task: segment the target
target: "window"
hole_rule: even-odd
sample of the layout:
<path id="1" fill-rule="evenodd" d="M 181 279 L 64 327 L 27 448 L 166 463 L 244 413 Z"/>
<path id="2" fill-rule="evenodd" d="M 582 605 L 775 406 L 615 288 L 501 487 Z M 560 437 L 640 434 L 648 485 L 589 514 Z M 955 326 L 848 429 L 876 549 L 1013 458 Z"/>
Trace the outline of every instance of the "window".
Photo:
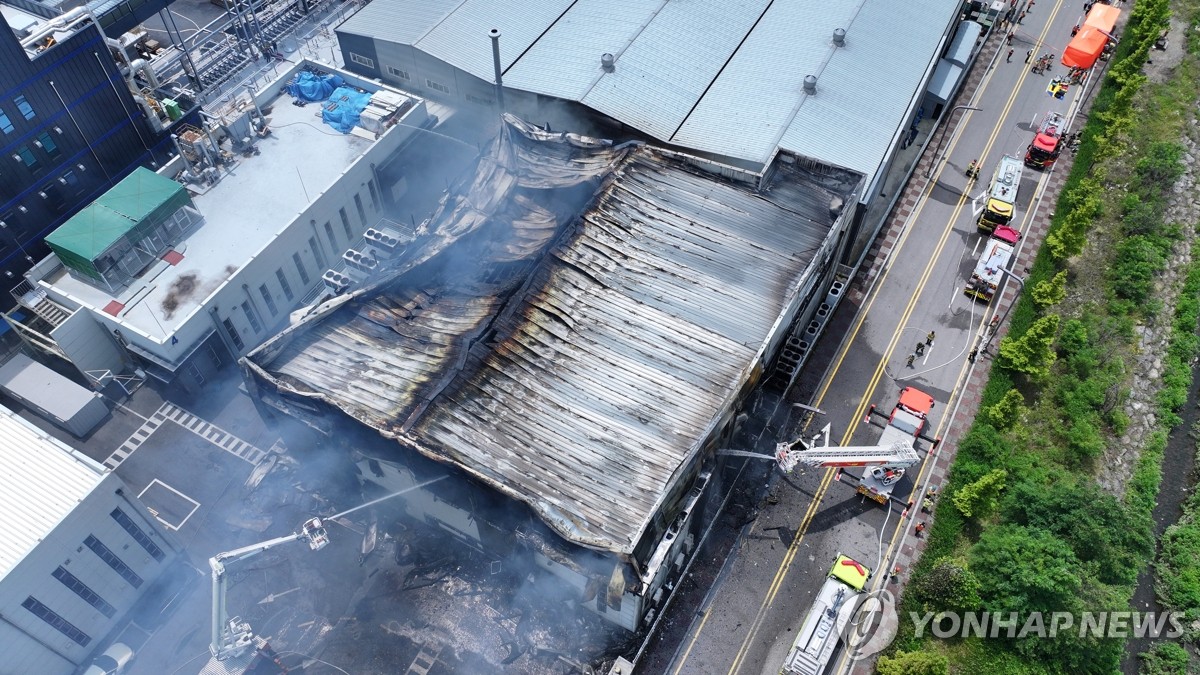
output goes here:
<path id="1" fill-rule="evenodd" d="M 426 82 L 429 87 L 435 90 L 440 91 L 444 93 L 450 93 L 450 88 L 447 86 L 434 81 L 430 79 L 427 79 Z"/>
<path id="2" fill-rule="evenodd" d="M 197 384 L 201 385 L 205 384 L 206 380 L 203 376 L 202 372 L 199 369 L 193 362 L 188 365 L 188 372 Z"/>
<path id="3" fill-rule="evenodd" d="M 32 169 L 38 165 L 38 161 L 36 157 L 29 148 L 27 145 L 22 145 L 16 153 L 27 168 Z"/>
<path id="4" fill-rule="evenodd" d="M 385 66 L 385 69 L 388 74 L 396 78 L 406 80 L 410 79 L 409 75 L 406 71 L 396 68 L 392 66 Z"/>
<path id="5" fill-rule="evenodd" d="M 115 609 L 95 592 L 63 567 L 61 565 L 51 574 L 73 592 L 109 618 L 115 616 Z"/>
<path id="6" fill-rule="evenodd" d="M 222 322 L 237 350 L 240 352 L 245 348 L 244 344 L 235 326 L 229 318 L 224 318 Z"/>
<path id="7" fill-rule="evenodd" d="M 66 171 L 60 179 L 60 183 L 64 185 L 73 187 L 79 185 L 79 180 L 74 171 Z"/>
<path id="8" fill-rule="evenodd" d="M 139 588 L 144 581 L 116 555 L 94 536 L 90 534 L 85 540 L 85 545 L 90 549 L 123 578 L 135 588 Z"/>
<path id="9" fill-rule="evenodd" d="M 299 274 L 303 286 L 307 286 L 310 282 L 310 278 L 305 267 L 304 267 L 302 259 L 298 252 L 293 254 L 293 260 Z"/>
<path id="10" fill-rule="evenodd" d="M 374 68 L 375 64 L 373 59 L 351 52 L 350 53 L 350 61 L 369 68 Z"/>
<path id="11" fill-rule="evenodd" d="M 19 96 L 14 99 L 14 102 L 20 112 L 26 120 L 31 120 L 35 118 L 36 114 L 32 107 L 28 102 L 24 96 Z"/>
<path id="12" fill-rule="evenodd" d="M 292 301 L 294 296 L 291 287 L 281 267 L 276 272 L 277 278 L 285 297 L 289 302 Z"/>
<path id="13" fill-rule="evenodd" d="M 367 183 L 372 209 L 377 210 L 380 208 L 378 198 L 378 194 L 375 183 L 373 179 L 369 179 Z"/>
<path id="14" fill-rule="evenodd" d="M 37 136 L 37 141 L 49 157 L 55 157 L 60 154 L 56 144 L 48 133 L 43 132 Z"/>
<path id="15" fill-rule="evenodd" d="M 15 129 L 6 113 L 0 110 L 0 129 L 6 134 L 12 133 Z"/>
<path id="16" fill-rule="evenodd" d="M 355 239 L 346 210 L 340 207 L 339 212 L 340 218 L 348 239 L 348 243 L 352 243 Z"/>
<path id="17" fill-rule="evenodd" d="M 269 290 L 265 283 L 259 286 L 260 292 L 269 311 L 272 316 L 276 316 L 278 312 L 277 307 Z"/>
<path id="18" fill-rule="evenodd" d="M 362 226 L 366 228 L 367 222 L 367 218 L 360 195 L 357 192 L 354 196 L 354 201 Z"/>
<path id="19" fill-rule="evenodd" d="M 243 311 L 254 332 L 259 334 L 262 330 L 262 326 L 260 322 L 251 307 L 248 301 L 243 301 L 241 305 Z"/>
<path id="20" fill-rule="evenodd" d="M 223 364 L 223 360 L 220 354 L 212 345 L 208 347 L 209 356 L 214 368 L 218 368 Z"/>
<path id="21" fill-rule="evenodd" d="M 91 638 L 36 599 L 32 596 L 28 596 L 22 603 L 23 607 L 44 621 L 82 647 L 86 647 L 90 643 Z"/>
<path id="22" fill-rule="evenodd" d="M 309 238 L 309 245 L 317 264 L 318 269 L 326 267 L 326 264 L 323 252 L 320 247 L 317 238 L 314 236 Z"/>
<path id="23" fill-rule="evenodd" d="M 466 94 L 465 97 L 468 101 L 481 105 L 490 106 L 494 103 L 491 99 L 475 96 L 470 94 Z"/>
<path id="24" fill-rule="evenodd" d="M 164 552 L 155 543 L 141 528 L 138 524 L 123 511 L 119 508 L 115 508 L 109 515 L 128 532 L 135 541 L 151 555 L 156 560 L 161 562 L 165 557 Z"/>
<path id="25" fill-rule="evenodd" d="M 330 221 L 326 221 L 324 224 L 324 229 L 331 247 L 331 251 L 337 252 L 338 246 Z"/>

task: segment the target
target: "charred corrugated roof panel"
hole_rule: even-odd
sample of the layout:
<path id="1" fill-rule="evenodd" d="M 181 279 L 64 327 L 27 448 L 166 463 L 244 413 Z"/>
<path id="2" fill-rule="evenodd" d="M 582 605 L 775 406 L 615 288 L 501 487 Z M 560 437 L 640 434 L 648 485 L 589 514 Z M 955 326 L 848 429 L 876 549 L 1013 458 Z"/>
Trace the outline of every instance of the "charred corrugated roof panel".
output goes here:
<path id="1" fill-rule="evenodd" d="M 464 340 L 492 318 L 499 301 L 494 295 L 466 292 L 462 289 L 401 287 L 344 308 L 345 320 L 324 322 L 286 347 L 279 356 L 276 374 L 296 384 L 298 389 L 317 392 L 359 419 L 383 426 L 405 419 L 415 399 L 431 388 L 446 370 L 446 362 L 462 349 Z"/>
<path id="2" fill-rule="evenodd" d="M 456 467 L 529 506 L 563 538 L 599 550 L 630 555 L 672 494 L 711 445 L 757 377 L 770 341 L 785 329 L 815 256 L 833 227 L 837 200 L 848 201 L 862 176 L 781 166 L 766 192 L 704 172 L 677 155 L 645 147 L 614 147 L 542 131 L 511 121 L 496 150 L 432 220 L 426 241 L 414 242 L 416 253 L 379 281 L 324 309 L 248 355 L 247 368 L 272 405 L 326 429 L 321 405 L 336 408 L 410 449 Z"/>
<path id="3" fill-rule="evenodd" d="M 827 205 L 804 216 L 735 184 L 717 180 L 644 149 L 626 161 L 595 207 L 584 214 L 572 233 L 542 261 L 518 307 L 495 324 L 495 344 L 477 348 L 478 367 L 467 369 L 429 408 L 410 434 L 426 450 L 443 454 L 525 501 L 565 537 L 591 546 L 630 553 L 685 465 L 704 448 L 716 420 L 730 409 L 832 223 Z"/>

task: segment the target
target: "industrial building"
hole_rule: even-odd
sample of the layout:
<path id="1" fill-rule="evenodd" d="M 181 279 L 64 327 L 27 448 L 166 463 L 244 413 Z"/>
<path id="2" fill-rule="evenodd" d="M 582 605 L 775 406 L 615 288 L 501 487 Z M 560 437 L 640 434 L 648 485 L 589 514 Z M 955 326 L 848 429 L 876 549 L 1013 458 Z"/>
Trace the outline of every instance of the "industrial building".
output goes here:
<path id="1" fill-rule="evenodd" d="M 0 521 L 0 644 L 4 645 L 4 672 L 52 675 L 78 672 L 92 654 L 102 651 L 108 636 L 169 566 L 180 550 L 178 544 L 120 479 L 92 459 L 68 447 L 6 409 L 0 407 L 0 507 L 5 515 Z"/>
<path id="2" fill-rule="evenodd" d="M 194 120 L 196 107 L 190 92 L 177 87 L 166 89 L 156 76 L 156 65 L 141 57 L 135 47 L 136 36 L 123 32 L 168 4 L 166 0 L 139 2 L 96 2 L 63 12 L 49 5 L 27 0 L 2 0 L 0 12 L 9 30 L 0 31 L 0 202 L 0 270 L 15 283 L 26 270 L 46 253 L 44 237 L 139 166 L 162 166 L 174 151 L 169 137 L 172 128 Z"/>
<path id="3" fill-rule="evenodd" d="M 575 601 L 627 630 L 639 630 L 654 618 L 695 548 L 710 480 L 748 399 L 764 380 L 785 370 L 781 354 L 807 351 L 809 342 L 794 336 L 818 334 L 840 294 L 839 263 L 864 181 L 861 174 L 782 154 L 764 175 L 637 143 L 620 144 L 541 130 L 509 116 L 500 136 L 406 248 L 378 253 L 381 268 L 361 286 L 326 302 L 242 359 L 252 393 L 272 412 L 295 418 L 324 434 L 323 445 L 342 448 L 371 490 L 389 494 L 446 474 L 450 477 L 401 497 L 410 519 L 439 529 L 507 566 L 523 558 L 576 589 Z"/>
<path id="4" fill-rule="evenodd" d="M 376 0 L 336 28 L 345 63 L 350 70 L 386 81 L 434 100 L 496 105 L 496 77 L 502 79 L 504 109 L 526 119 L 576 131 L 584 119 L 619 137 L 647 137 L 662 145 L 761 173 L 779 153 L 799 156 L 863 173 L 867 183 L 859 198 L 866 204 L 877 198 L 903 140 L 918 121 L 936 117 L 963 72 L 946 66 L 936 79 L 934 74 L 960 23 L 962 0 L 916 0 L 899 4 L 885 0 L 841 0 L 819 3 L 795 0 L 761 0 L 733 5 L 719 0 L 688 1 L 539 0 L 535 2 L 480 0 Z M 489 33 L 497 30 L 498 64 L 494 62 Z M 965 22 L 972 38 L 979 36 L 979 23 Z"/>
<path id="5" fill-rule="evenodd" d="M 416 130 L 434 121 L 420 99 L 308 61 L 300 61 L 257 92 L 240 92 L 224 105 L 204 111 L 211 124 L 176 128 L 176 158 L 157 172 L 140 167 L 48 236 L 52 253 L 34 266 L 11 293 L 18 306 L 4 316 L 30 346 L 70 361 L 92 384 L 101 385 L 132 373 L 198 391 L 221 365 L 231 363 L 288 323 L 290 313 L 331 290 L 325 278 L 351 279 L 365 263 L 355 252 L 377 224 L 391 192 L 382 190 L 377 173 Z M 372 130 L 358 126 L 343 133 L 322 122 L 322 113 L 334 103 L 299 108 L 282 89 L 300 76 L 317 74 L 344 85 L 326 96 L 371 100 L 361 118 Z"/>

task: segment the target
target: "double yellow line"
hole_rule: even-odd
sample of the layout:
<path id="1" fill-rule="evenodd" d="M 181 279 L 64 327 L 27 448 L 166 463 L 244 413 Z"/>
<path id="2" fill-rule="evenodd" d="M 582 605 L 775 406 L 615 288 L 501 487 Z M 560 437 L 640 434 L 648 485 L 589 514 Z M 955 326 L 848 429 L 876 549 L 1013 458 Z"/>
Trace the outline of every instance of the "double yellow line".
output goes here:
<path id="1" fill-rule="evenodd" d="M 859 419 L 865 412 L 892 355 L 954 227 L 969 196 L 965 192 L 959 199 L 919 280 L 917 285 L 857 407 L 854 416 L 840 442 L 843 446 L 850 443 Z M 764 599 L 729 669 L 731 675 L 741 668 L 751 645 L 777 595 L 809 526 L 831 484 L 835 471 L 829 468 L 823 475 L 817 490 L 775 575 Z M 815 400 L 815 406 L 819 407 L 830 388 L 876 299 L 891 269 L 890 265 L 884 270 L 866 307 L 860 311 L 848 339 L 843 342 L 830 373 L 825 379 Z M 1008 99 L 980 157 L 987 158 L 1029 72 L 1024 70 Z M 711 607 L 705 612 L 675 671 L 681 672 L 710 615 Z M 1040 37 L 1042 41 L 1063 3 L 1058 0 Z M 905 228 L 891 255 L 898 255 L 906 242 L 911 228 Z M 908 222 L 916 222 L 927 200 L 926 192 Z M 889 545 L 888 558 L 905 523 L 897 526 Z M 936 184 L 944 168 L 937 167 L 931 186 Z M 938 433 L 950 422 L 948 416 L 939 422 Z M 928 462 L 918 473 L 917 485 L 928 468 Z M 958 140 L 956 136 L 945 153 L 950 155 Z M 886 575 L 877 574 L 875 584 L 876 589 Z M 966 125 L 972 111 L 968 111 L 961 123 Z M 961 370 L 955 386 L 956 392 L 962 376 Z"/>
<path id="2" fill-rule="evenodd" d="M 1019 78 L 990 137 L 983 154 L 986 158 L 1029 73 L 1027 68 Z M 1023 217 L 1021 232 L 1026 232 L 1031 222 L 1037 197 L 1044 189 L 1050 173 L 1046 172 L 1040 177 L 1028 209 Z M 882 560 L 886 561 L 891 558 L 901 534 L 908 523 L 900 520 L 895 527 L 887 551 Z M 953 401 L 961 387 L 964 377 L 969 370 L 968 364 L 964 363 L 961 367 L 948 401 Z M 1047 33 L 1062 5 L 1062 0 L 1057 1 L 1037 43 L 1043 44 Z M 932 470 L 933 462 L 925 462 L 921 467 L 913 483 L 914 487 L 921 485 L 927 473 Z M 950 415 L 945 415 L 936 426 L 935 437 L 941 437 L 946 426 L 951 422 Z M 871 587 L 871 591 L 877 591 L 888 576 L 877 572 Z M 846 670 L 848 654 L 844 650 L 834 673 L 842 673 Z M 951 229 L 965 201 L 964 197 L 950 220 Z M 986 311 L 980 318 L 979 329 L 988 320 Z"/>

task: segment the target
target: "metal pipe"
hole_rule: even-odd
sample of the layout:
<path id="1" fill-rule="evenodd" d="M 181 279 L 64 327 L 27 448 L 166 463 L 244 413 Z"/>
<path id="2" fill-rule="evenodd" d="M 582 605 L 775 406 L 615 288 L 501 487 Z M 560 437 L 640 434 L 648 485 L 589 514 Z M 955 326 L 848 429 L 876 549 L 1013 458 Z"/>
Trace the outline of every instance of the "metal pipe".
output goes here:
<path id="1" fill-rule="evenodd" d="M 145 97 L 136 93 L 133 97 L 136 102 L 140 104 L 149 121 L 154 128 L 156 132 L 164 131 L 164 127 L 156 112 Z"/>
<path id="2" fill-rule="evenodd" d="M 153 71 L 148 61 L 139 58 L 129 63 L 130 78 L 132 78 L 133 73 L 138 71 L 142 72 L 151 88 L 156 90 L 160 85 L 157 76 Z"/>
<path id="3" fill-rule="evenodd" d="M 119 103 L 133 127 L 145 149 L 149 151 L 150 147 L 147 143 L 131 114 L 125 105 L 120 93 L 110 76 L 108 80 L 117 98 Z M 95 50 L 93 54 L 103 70 L 104 62 Z M 161 131 L 161 128 L 156 128 L 157 131 Z"/>
<path id="4" fill-rule="evenodd" d="M 195 174 L 197 173 L 191 162 L 181 148 L 177 134 L 171 134 L 170 137 L 179 156 L 183 161 L 189 173 Z"/>
<path id="5" fill-rule="evenodd" d="M 488 32 L 492 43 L 492 51 L 495 79 L 497 103 L 499 114 L 503 116 L 505 109 L 502 78 L 502 68 L 501 63 L 499 41 L 501 34 L 498 29 L 493 28 Z"/>
<path id="6" fill-rule="evenodd" d="M 48 21 L 35 31 L 20 41 L 22 47 L 29 47 L 51 33 L 68 30 L 85 19 L 90 17 L 87 6 L 83 5 L 72 9 L 63 14 Z"/>
<path id="7" fill-rule="evenodd" d="M 71 120 L 77 131 L 81 139 L 83 139 L 89 150 L 109 182 L 112 182 L 112 177 L 105 166 L 97 154 L 91 142 L 83 132 L 71 108 L 66 105 L 65 101 L 56 86 L 54 81 L 50 80 L 48 83 Z"/>

